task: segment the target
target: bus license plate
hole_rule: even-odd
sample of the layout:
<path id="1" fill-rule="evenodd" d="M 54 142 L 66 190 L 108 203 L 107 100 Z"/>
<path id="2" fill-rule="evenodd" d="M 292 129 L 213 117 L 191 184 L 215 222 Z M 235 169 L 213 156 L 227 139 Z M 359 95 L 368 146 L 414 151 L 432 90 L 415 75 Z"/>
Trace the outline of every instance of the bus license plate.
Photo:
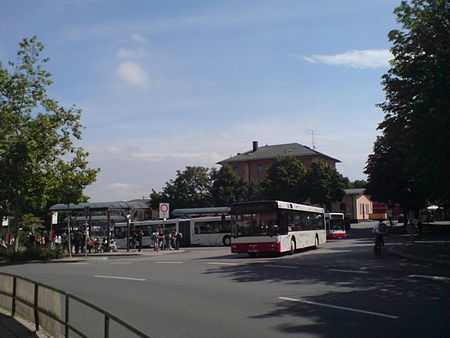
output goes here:
<path id="1" fill-rule="evenodd" d="M 248 252 L 251 253 L 255 253 L 260 251 L 257 249 L 249 249 Z"/>

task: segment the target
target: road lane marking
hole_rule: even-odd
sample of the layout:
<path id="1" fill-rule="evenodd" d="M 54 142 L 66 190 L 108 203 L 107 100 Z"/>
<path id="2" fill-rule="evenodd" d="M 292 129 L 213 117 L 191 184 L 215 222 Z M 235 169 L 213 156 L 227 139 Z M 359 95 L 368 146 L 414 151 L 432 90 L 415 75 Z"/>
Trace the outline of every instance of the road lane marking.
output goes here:
<path id="1" fill-rule="evenodd" d="M 366 271 L 354 270 L 338 269 L 329 269 L 329 271 L 340 272 L 351 273 L 368 274 L 370 273 Z"/>
<path id="2" fill-rule="evenodd" d="M 116 265 L 129 264 L 133 264 L 133 262 L 111 262 L 110 265 Z"/>
<path id="3" fill-rule="evenodd" d="M 297 269 L 299 268 L 295 266 L 283 265 L 275 265 L 267 264 L 263 266 L 268 267 L 284 268 Z"/>
<path id="4" fill-rule="evenodd" d="M 439 276 L 421 275 L 408 275 L 408 277 L 413 278 L 420 278 L 436 280 L 443 281 L 450 281 L 450 278 L 448 277 Z"/>
<path id="5" fill-rule="evenodd" d="M 344 307 L 327 304 L 308 301 L 306 300 L 297 299 L 285 297 L 278 297 L 278 299 L 288 301 L 302 303 L 313 305 L 315 305 L 325 307 L 342 310 L 356 312 L 366 314 L 383 317 L 393 319 L 399 319 L 399 317 L 397 316 L 374 312 L 362 310 L 351 308 Z"/>
<path id="6" fill-rule="evenodd" d="M 94 275 L 94 277 L 99 278 L 117 279 L 124 280 L 144 281 L 146 281 L 146 279 L 136 278 L 123 277 L 115 276 L 110 276 L 98 275 Z"/>
<path id="7" fill-rule="evenodd" d="M 220 262 L 207 262 L 207 264 L 216 265 L 224 265 L 235 266 L 240 265 L 240 263 L 236 263 Z"/>
<path id="8" fill-rule="evenodd" d="M 157 261 L 154 263 L 159 264 L 182 264 L 185 262 L 175 261 Z"/>

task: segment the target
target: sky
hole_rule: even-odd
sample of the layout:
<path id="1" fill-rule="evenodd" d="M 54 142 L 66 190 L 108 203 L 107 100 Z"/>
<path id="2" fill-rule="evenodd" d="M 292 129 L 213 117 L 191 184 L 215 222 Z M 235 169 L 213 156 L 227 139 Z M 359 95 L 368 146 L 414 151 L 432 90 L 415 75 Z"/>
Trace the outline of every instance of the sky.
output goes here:
<path id="1" fill-rule="evenodd" d="M 308 146 L 341 161 L 336 170 L 353 181 L 366 178 L 363 171 L 377 135 L 377 127 L 385 115 L 376 105 L 385 99 L 380 77 L 389 69 L 391 43 L 386 38 L 389 31 L 398 27 L 393 11 L 400 1 L 386 0 L 297 0 L 259 1 L 177 0 L 1 0 L 0 5 L 0 60 L 5 65 L 8 60 L 15 60 L 19 41 L 36 35 L 45 46 L 43 56 L 51 58 L 45 68 L 53 74 L 48 95 L 67 108 L 74 104 L 83 111 L 81 122 L 85 128 L 79 145 L 89 152 L 89 167 L 101 169 L 96 182 L 85 190 L 91 202 L 125 200 L 148 197 L 152 189 L 159 191 L 168 181 L 176 178 L 176 172 L 189 166 L 220 167 L 217 162 L 251 149 L 253 140 L 262 145 L 297 143 Z"/>

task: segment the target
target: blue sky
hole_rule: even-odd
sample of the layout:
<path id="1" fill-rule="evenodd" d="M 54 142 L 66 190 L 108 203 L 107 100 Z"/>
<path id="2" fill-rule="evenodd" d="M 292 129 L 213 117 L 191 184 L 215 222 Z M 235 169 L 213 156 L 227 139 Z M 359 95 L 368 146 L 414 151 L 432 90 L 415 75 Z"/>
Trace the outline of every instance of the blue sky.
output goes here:
<path id="1" fill-rule="evenodd" d="M 388 70 L 390 57 L 387 33 L 397 25 L 392 11 L 400 2 L 389 0 L 241 1 L 83 0 L 3 0 L 0 4 L 0 61 L 14 60 L 20 39 L 36 35 L 46 47 L 44 55 L 52 59 L 46 68 L 53 74 L 54 83 L 50 88 L 50 95 L 65 106 L 75 105 L 83 110 L 82 124 L 86 127 L 81 145 L 90 153 L 90 166 L 101 168 L 97 182 L 86 190 L 92 201 L 126 200 L 148 196 L 152 189 L 158 190 L 188 165 L 212 167 L 219 161 L 250 149 L 253 141 L 269 145 L 295 142 L 312 147 L 311 129 L 317 150 L 342 161 L 337 167 L 338 171 L 352 180 L 365 178 L 363 170 L 377 133 L 377 126 L 384 114 L 375 105 L 384 101 L 384 93 L 380 84 L 381 76 Z"/>

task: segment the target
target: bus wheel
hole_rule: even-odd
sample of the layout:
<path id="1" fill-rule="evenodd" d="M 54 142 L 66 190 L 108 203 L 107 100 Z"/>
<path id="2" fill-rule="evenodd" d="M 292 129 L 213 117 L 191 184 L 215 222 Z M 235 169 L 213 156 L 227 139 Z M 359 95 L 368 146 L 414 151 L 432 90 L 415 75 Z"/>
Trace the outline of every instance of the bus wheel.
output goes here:
<path id="1" fill-rule="evenodd" d="M 223 239 L 223 245 L 226 246 L 230 246 L 231 244 L 231 237 L 229 236 L 225 236 Z"/>
<path id="2" fill-rule="evenodd" d="M 319 248 L 319 240 L 317 235 L 316 234 L 315 240 L 315 244 L 314 248 L 317 249 Z"/>
<path id="3" fill-rule="evenodd" d="M 295 253 L 296 247 L 296 243 L 294 239 L 291 239 L 290 253 L 291 255 Z"/>

